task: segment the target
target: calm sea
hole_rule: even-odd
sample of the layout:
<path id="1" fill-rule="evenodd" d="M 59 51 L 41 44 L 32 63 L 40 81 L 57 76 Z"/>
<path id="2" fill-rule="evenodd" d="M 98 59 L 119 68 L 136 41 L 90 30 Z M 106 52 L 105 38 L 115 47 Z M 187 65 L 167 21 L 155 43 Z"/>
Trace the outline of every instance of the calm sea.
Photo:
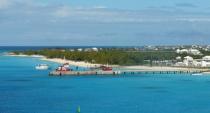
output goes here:
<path id="1" fill-rule="evenodd" d="M 81 109 L 81 113 L 210 113 L 210 76 L 173 75 L 158 75 L 160 74 L 152 75 L 131 75 L 100 77 L 96 76 L 78 77 L 52 77 L 48 76 L 49 71 L 38 71 L 34 69 L 34 66 L 40 63 L 46 63 L 54 68 L 60 64 L 48 62 L 43 62 L 36 58 L 18 57 L 9 57 L 0 55 L 0 113 L 75 113 L 79 105 Z M 1 49 L 2 53 L 12 49 Z"/>

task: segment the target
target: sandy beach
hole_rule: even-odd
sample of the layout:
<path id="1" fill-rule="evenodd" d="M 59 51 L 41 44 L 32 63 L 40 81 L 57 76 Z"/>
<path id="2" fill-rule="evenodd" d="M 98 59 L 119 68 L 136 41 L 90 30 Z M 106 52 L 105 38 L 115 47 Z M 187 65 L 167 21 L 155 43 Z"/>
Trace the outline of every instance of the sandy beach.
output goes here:
<path id="1" fill-rule="evenodd" d="M 44 57 L 45 58 L 41 58 L 41 60 L 53 62 L 60 63 L 60 64 L 69 63 L 71 65 L 82 67 L 98 67 L 102 65 L 100 64 L 94 64 L 82 61 L 74 61 L 62 59 L 56 58 L 51 59 Z"/>

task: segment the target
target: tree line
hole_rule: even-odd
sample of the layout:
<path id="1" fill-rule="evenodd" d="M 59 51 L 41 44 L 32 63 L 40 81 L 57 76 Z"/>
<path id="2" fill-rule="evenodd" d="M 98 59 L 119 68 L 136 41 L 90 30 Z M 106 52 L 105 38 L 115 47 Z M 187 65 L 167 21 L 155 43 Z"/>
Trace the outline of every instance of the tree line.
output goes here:
<path id="1" fill-rule="evenodd" d="M 175 59 L 177 55 L 176 54 L 175 52 L 163 52 L 159 51 L 141 52 L 124 51 L 120 50 L 101 50 L 97 52 L 95 51 L 86 51 L 88 52 L 83 51 L 79 52 L 80 51 L 59 50 L 49 49 L 45 49 L 41 50 L 36 50 L 20 51 L 16 51 L 13 53 L 18 54 L 35 55 L 42 55 L 47 57 L 48 58 L 64 58 L 68 60 L 80 61 L 84 61 L 93 63 L 106 64 L 125 65 L 142 65 L 151 63 L 151 61 L 171 60 Z"/>

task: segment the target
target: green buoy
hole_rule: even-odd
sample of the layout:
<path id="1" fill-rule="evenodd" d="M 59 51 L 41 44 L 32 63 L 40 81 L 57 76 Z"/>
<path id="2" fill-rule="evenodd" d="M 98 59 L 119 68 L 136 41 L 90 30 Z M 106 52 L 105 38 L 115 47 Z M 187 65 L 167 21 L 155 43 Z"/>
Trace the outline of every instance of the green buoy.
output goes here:
<path id="1" fill-rule="evenodd" d="M 80 106 L 78 106 L 77 111 L 77 113 L 81 113 Z"/>

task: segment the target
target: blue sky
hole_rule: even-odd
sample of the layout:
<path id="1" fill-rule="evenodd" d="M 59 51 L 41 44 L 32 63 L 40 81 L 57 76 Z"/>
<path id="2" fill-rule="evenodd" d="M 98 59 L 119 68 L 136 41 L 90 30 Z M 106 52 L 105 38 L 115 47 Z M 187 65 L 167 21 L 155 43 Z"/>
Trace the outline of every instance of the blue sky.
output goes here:
<path id="1" fill-rule="evenodd" d="M 210 3 L 209 0 L 204 0 L 200 1 L 196 0 L 87 0 L 89 1 L 85 0 L 41 0 L 39 1 L 44 2 L 47 4 L 53 3 L 62 4 L 67 4 L 73 6 L 81 6 L 86 7 L 99 6 L 108 7 L 106 8 L 123 9 L 138 10 L 147 8 L 152 7 L 181 7 L 190 8 L 190 6 L 192 10 L 197 10 L 197 9 L 202 11 L 204 9 L 209 7 L 208 3 Z"/>
<path id="2" fill-rule="evenodd" d="M 49 0 L 0 0 L 0 45 L 4 46 L 7 45 L 45 45 L 47 46 L 52 45 L 60 46 L 64 45 L 69 46 L 82 46 L 80 45 L 88 46 L 100 45 L 107 46 L 111 45 L 122 46 L 160 45 L 164 45 L 197 44 L 210 44 L 210 5 L 209 7 L 210 1 L 204 0 L 201 1 L 195 0 L 122 0 Z"/>

